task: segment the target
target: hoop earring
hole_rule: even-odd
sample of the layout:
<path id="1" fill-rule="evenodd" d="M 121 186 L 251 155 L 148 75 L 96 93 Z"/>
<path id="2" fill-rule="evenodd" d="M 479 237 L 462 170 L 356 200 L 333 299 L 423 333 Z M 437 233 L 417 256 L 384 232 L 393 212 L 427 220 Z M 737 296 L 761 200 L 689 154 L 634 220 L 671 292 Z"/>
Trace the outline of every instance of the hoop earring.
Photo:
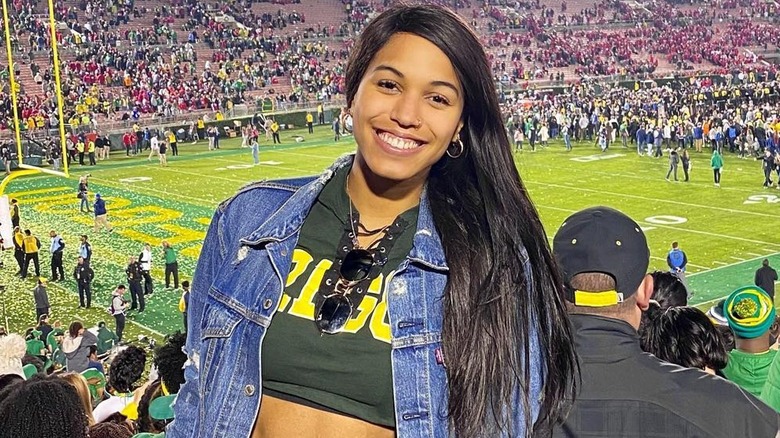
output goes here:
<path id="1" fill-rule="evenodd" d="M 455 141 L 450 144 L 450 147 L 447 148 L 446 153 L 451 159 L 456 159 L 462 156 L 465 151 L 465 146 L 459 136 Z M 457 149 L 458 150 L 453 153 L 452 148 L 454 144 Z"/>

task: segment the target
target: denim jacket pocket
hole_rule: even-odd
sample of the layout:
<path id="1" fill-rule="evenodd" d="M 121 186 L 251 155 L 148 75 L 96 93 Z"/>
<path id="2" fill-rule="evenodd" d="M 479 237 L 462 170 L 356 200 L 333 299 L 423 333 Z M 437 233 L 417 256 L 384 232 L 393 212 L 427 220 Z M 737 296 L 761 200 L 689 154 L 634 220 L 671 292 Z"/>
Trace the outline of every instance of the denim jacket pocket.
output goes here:
<path id="1" fill-rule="evenodd" d="M 238 344 L 229 340 L 243 318 L 240 313 L 223 303 L 210 296 L 204 308 L 201 324 L 201 356 L 200 371 L 201 377 L 200 382 L 202 386 L 201 391 L 209 392 L 208 386 L 213 383 L 213 376 L 219 374 L 219 367 L 228 366 L 226 362 L 220 359 L 233 356 L 238 353 Z"/>

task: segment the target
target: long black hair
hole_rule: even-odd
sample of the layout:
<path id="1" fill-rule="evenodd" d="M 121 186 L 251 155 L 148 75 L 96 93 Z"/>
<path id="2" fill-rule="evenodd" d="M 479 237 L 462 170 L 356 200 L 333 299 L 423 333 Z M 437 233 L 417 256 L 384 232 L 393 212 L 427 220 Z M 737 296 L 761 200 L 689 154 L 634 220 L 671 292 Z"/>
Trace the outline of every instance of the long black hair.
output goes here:
<path id="1" fill-rule="evenodd" d="M 572 332 L 563 302 L 560 275 L 552 257 L 544 229 L 513 162 L 510 143 L 504 128 L 489 64 L 478 38 L 457 15 L 442 7 L 397 5 L 378 15 L 364 30 L 350 56 L 345 74 L 347 102 L 351 107 L 361 81 L 373 57 L 395 33 L 403 32 L 425 38 L 445 53 L 453 65 L 465 95 L 461 135 L 466 152 L 456 160 L 445 155 L 432 169 L 427 184 L 427 194 L 449 267 L 449 276 L 444 295 L 443 345 L 448 364 L 449 414 L 452 429 L 458 437 L 480 436 L 492 425 L 511 430 L 513 397 L 519 392 L 525 414 L 526 436 L 547 434 L 552 425 L 560 419 L 576 388 L 577 362 L 572 342 Z M 532 343 L 537 343 L 545 377 L 542 392 L 541 409 L 533 431 L 531 427 L 530 370 Z M 522 251 L 527 250 L 527 261 Z"/>

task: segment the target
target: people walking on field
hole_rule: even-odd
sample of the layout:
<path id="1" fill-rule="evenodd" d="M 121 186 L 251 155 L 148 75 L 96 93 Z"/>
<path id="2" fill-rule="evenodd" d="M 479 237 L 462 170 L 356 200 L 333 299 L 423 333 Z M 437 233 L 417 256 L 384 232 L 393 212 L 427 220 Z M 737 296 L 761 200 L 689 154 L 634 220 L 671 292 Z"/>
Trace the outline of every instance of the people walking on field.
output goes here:
<path id="1" fill-rule="evenodd" d="M 78 191 L 77 196 L 80 200 L 80 212 L 85 213 L 91 212 L 89 207 L 88 188 L 88 179 L 89 175 L 79 177 Z"/>
<path id="2" fill-rule="evenodd" d="M 109 233 L 113 231 L 113 229 L 107 219 L 107 210 L 105 201 L 98 192 L 95 196 L 94 209 L 94 213 L 95 217 L 94 222 L 94 230 L 96 234 L 102 228 L 108 231 Z"/>
<path id="3" fill-rule="evenodd" d="M 669 156 L 669 168 L 665 178 L 667 182 L 671 180 L 669 178 L 672 173 L 674 174 L 674 181 L 678 181 L 678 171 L 679 155 L 676 149 L 672 149 Z"/>
<path id="4" fill-rule="evenodd" d="M 159 141 L 158 136 L 157 138 L 156 132 L 155 134 L 151 134 L 150 141 L 149 139 L 150 145 L 150 149 L 151 149 L 148 157 L 148 161 L 151 161 L 151 159 L 155 154 L 159 155 L 160 148 Z"/>
<path id="5" fill-rule="evenodd" d="M 682 167 L 685 177 L 684 181 L 687 182 L 689 181 L 689 173 L 691 169 L 691 162 L 688 150 L 684 148 L 680 154 L 680 159 Z"/>
<path id="6" fill-rule="evenodd" d="M 723 165 L 723 160 L 721 155 L 717 147 L 714 147 L 712 153 L 711 160 L 710 164 L 713 171 L 714 180 L 714 184 L 716 187 L 720 187 L 721 176 Z"/>

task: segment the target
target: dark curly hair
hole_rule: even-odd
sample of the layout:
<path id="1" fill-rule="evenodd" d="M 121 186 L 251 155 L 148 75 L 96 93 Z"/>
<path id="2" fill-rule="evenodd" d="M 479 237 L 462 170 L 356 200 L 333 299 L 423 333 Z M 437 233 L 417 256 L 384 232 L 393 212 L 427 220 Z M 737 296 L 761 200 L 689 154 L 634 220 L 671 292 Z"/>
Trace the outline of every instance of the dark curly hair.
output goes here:
<path id="1" fill-rule="evenodd" d="M 693 307 L 673 307 L 663 310 L 656 303 L 652 303 L 647 311 L 648 323 L 640 338 L 642 349 L 665 361 L 677 364 L 685 367 L 702 369 L 706 367 L 716 371 L 725 368 L 728 358 L 723 339 L 720 332 L 703 312 Z"/>
<path id="2" fill-rule="evenodd" d="M 0 422 L 3 426 L 0 430 L 0 438 L 36 438 L 49 436 L 54 437 L 88 438 L 88 421 L 76 389 L 67 382 L 59 378 L 34 376 L 29 380 L 18 383 L 4 390 L 0 397 Z"/>
<path id="3" fill-rule="evenodd" d="M 109 383 L 114 390 L 120 392 L 129 392 L 136 388 L 134 385 L 141 377 L 145 367 L 147 353 L 142 349 L 135 346 L 130 346 L 118 353 L 116 357 L 111 362 L 109 374 Z"/>
<path id="4" fill-rule="evenodd" d="M 138 432 L 142 432 L 157 433 L 165 431 L 166 421 L 153 420 L 149 414 L 149 406 L 153 400 L 163 395 L 162 392 L 162 379 L 158 379 L 150 383 L 139 402 L 137 410 L 138 412 Z"/>
<path id="5" fill-rule="evenodd" d="M 187 358 L 186 354 L 182 350 L 186 342 L 186 335 L 178 331 L 166 337 L 166 342 L 155 350 L 153 362 L 157 368 L 160 376 L 170 394 L 178 393 L 179 389 L 184 382 L 184 372 L 183 368 Z"/>

